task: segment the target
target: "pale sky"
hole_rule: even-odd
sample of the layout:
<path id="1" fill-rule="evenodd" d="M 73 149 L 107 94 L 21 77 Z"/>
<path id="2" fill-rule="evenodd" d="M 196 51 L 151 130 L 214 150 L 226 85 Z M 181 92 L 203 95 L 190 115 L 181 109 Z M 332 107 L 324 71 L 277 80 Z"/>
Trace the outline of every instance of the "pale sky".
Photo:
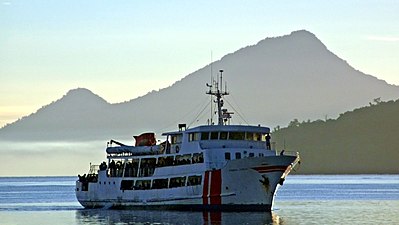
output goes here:
<path id="1" fill-rule="evenodd" d="M 68 90 L 80 87 L 87 88 L 112 103 L 122 102 L 171 85 L 178 80 L 210 63 L 212 58 L 216 60 L 243 47 L 254 44 L 267 37 L 274 37 L 288 34 L 293 31 L 305 29 L 313 33 L 334 53 L 358 70 L 385 80 L 389 83 L 399 85 L 399 0 L 362 0 L 310 1 L 306 0 L 280 1 L 255 0 L 251 1 L 183 1 L 132 1 L 90 0 L 0 0 L 0 127 L 32 113 L 41 107 L 61 98 Z"/>

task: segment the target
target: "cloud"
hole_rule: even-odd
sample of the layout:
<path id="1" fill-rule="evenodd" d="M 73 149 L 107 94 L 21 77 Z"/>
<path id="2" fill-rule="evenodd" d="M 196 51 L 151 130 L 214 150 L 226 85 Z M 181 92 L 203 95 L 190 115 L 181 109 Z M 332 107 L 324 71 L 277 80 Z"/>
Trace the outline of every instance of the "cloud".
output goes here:
<path id="1" fill-rule="evenodd" d="M 368 35 L 367 40 L 375 41 L 390 42 L 398 42 L 399 40 L 399 36 L 373 36 L 369 36 Z"/>

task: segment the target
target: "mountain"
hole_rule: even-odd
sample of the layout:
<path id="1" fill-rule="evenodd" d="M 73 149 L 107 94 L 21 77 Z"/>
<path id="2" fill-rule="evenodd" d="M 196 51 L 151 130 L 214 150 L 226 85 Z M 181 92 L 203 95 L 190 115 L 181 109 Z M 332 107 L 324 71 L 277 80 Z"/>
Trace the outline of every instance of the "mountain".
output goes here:
<path id="1" fill-rule="evenodd" d="M 221 59 L 190 74 L 167 88 L 151 92 L 144 96 L 121 103 L 111 104 L 85 89 L 73 89 L 60 99 L 40 109 L 34 113 L 0 129 L 0 140 L 85 140 L 117 138 L 126 140 L 141 132 L 154 131 L 158 133 L 176 129 L 178 123 L 186 123 L 190 126 L 207 123 L 211 109 L 204 109 L 210 102 L 205 83 L 210 83 L 211 67 L 213 71 L 224 70 L 224 79 L 227 83 L 230 94 L 226 99 L 226 107 L 236 112 L 232 122 L 243 124 L 262 124 L 272 127 L 285 125 L 294 118 L 301 120 L 335 117 L 340 113 L 366 105 L 374 99 L 389 100 L 399 98 L 399 87 L 390 84 L 354 69 L 349 64 L 332 53 L 326 47 L 315 35 L 302 29 L 285 36 L 264 39 L 255 45 L 245 47 L 225 56 Z M 214 77 L 218 76 L 215 71 Z"/>
<path id="2" fill-rule="evenodd" d="M 330 119 L 326 121 L 319 120 L 312 122 L 291 122 L 289 127 L 280 129 L 274 132 L 272 136 L 277 145 L 277 149 L 284 149 L 290 151 L 299 151 L 301 155 L 302 163 L 298 171 L 300 173 L 335 174 L 346 173 L 363 174 L 386 173 L 399 173 L 399 153 L 398 149 L 399 143 L 397 136 L 399 132 L 399 120 L 398 116 L 399 108 L 399 100 L 386 102 L 377 102 L 367 107 L 360 108 L 353 111 L 341 114 L 337 120 Z"/>
<path id="3" fill-rule="evenodd" d="M 112 106 L 99 96 L 94 94 L 89 90 L 82 88 L 76 88 L 78 89 L 71 90 L 60 99 L 46 106 L 44 106 L 35 113 L 21 119 L 12 124 L 1 129 L 0 136 L 13 139 L 28 140 L 51 140 L 69 136 L 74 137 L 82 135 L 86 135 L 87 132 L 93 132 L 94 135 L 100 132 L 103 128 L 99 121 L 106 120 Z"/>

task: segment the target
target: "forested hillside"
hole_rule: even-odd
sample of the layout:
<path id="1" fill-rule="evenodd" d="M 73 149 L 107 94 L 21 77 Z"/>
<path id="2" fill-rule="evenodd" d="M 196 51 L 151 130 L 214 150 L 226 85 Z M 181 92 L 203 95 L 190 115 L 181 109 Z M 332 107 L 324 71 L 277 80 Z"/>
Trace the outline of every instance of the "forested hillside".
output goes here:
<path id="1" fill-rule="evenodd" d="M 320 120 L 311 122 L 309 121 L 300 122 L 295 119 L 291 122 L 287 128 L 277 129 L 273 132 L 273 139 L 276 143 L 278 149 L 284 149 L 290 151 L 299 151 L 301 155 L 302 161 L 298 173 L 312 174 L 319 173 L 331 174 L 354 173 L 399 173 L 399 100 L 386 102 L 382 102 L 377 98 L 369 106 L 357 109 L 340 115 L 338 119 L 334 120 L 330 119 L 325 121 Z"/>

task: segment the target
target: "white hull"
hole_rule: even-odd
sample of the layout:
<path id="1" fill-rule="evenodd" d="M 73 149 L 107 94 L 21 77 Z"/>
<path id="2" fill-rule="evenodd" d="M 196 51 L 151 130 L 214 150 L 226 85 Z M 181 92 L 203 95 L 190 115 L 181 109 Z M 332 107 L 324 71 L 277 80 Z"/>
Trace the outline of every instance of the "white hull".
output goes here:
<path id="1" fill-rule="evenodd" d="M 85 208 L 154 208 L 188 210 L 200 210 L 204 209 L 225 210 L 238 210 L 243 211 L 247 210 L 270 211 L 277 186 L 282 178 L 284 178 L 290 171 L 293 164 L 297 158 L 296 156 L 266 156 L 268 157 L 248 158 L 233 160 L 229 161 L 222 169 L 208 171 L 202 170 L 203 178 L 201 184 L 194 186 L 188 186 L 165 189 L 135 190 L 121 190 L 121 180 L 127 178 L 117 177 L 107 177 L 105 171 L 100 171 L 99 178 L 97 183 L 89 183 L 88 191 L 82 191 L 82 183 L 77 181 L 77 189 L 76 194 L 79 201 Z"/>

